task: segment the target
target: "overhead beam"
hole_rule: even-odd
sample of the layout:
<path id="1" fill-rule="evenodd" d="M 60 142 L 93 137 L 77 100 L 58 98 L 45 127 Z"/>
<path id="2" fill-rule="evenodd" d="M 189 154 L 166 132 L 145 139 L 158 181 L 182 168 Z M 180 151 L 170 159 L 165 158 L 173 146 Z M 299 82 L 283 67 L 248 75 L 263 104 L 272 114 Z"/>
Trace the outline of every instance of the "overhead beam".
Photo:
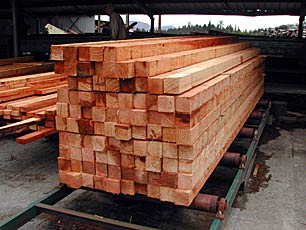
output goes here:
<path id="1" fill-rule="evenodd" d="M 152 12 L 150 12 L 150 11 L 146 6 L 146 5 L 138 0 L 132 0 L 132 2 L 134 2 L 144 14 L 148 15 L 151 19 L 153 16 Z"/>
<path id="2" fill-rule="evenodd" d="M 239 10 L 215 10 L 197 9 L 191 13 L 196 14 L 219 15 L 233 15 L 252 16 L 256 16 L 279 15 L 292 15 L 299 16 L 300 12 L 296 10 L 278 10 L 257 12 L 256 10 L 243 11 Z M 65 10 L 67 9 L 56 11 L 51 11 L 47 9 L 45 11 L 42 7 L 39 11 L 32 11 L 32 8 L 26 8 L 27 12 L 30 13 L 34 17 L 54 16 L 69 15 L 71 16 L 84 15 L 84 12 L 79 12 L 75 10 Z M 153 15 L 163 14 L 186 14 L 186 9 L 178 9 L 172 10 L 167 10 L 159 11 L 154 9 Z M 126 10 L 116 8 L 116 12 L 120 14 L 139 14 L 143 13 L 142 11 Z M 97 15 L 101 13 L 101 9 L 94 9 L 86 11 L 86 15 Z M 0 19 L 3 15 L 0 9 Z"/>
<path id="3" fill-rule="evenodd" d="M 35 0 L 23 0 L 20 4 L 20 9 L 24 12 L 28 12 L 35 17 L 39 16 L 70 15 L 95 15 L 100 14 L 104 6 L 108 3 L 113 3 L 116 7 L 116 12 L 120 14 L 147 14 L 151 19 L 153 15 L 164 14 L 186 14 L 186 12 L 194 14 L 208 14 L 215 15 L 213 14 L 254 16 L 269 15 L 293 15 L 300 16 L 300 9 L 303 8 L 303 4 L 304 0 L 294 0 L 288 1 L 272 0 L 268 1 L 269 3 L 278 2 L 286 5 L 289 7 L 280 7 L 268 9 L 264 9 L 265 3 L 257 2 L 257 7 L 251 4 L 251 8 L 248 9 L 248 3 L 256 3 L 255 0 L 206 0 L 207 1 L 199 0 L 191 0 L 187 1 L 179 0 L 168 0 L 166 8 L 164 5 L 165 1 L 159 0 L 143 1 L 145 0 L 133 0 L 129 1 L 119 0 L 100 0 L 102 1 L 94 0 L 90 1 L 82 0 L 76 0 L 72 2 L 67 0 L 55 0 L 51 1 Z M 0 1 L 0 17 L 5 17 L 5 12 L 9 9 L 3 2 L 7 1 Z M 223 3 L 222 9 L 216 9 L 208 7 L 206 3 Z M 246 7 L 244 10 L 235 8 L 236 4 L 240 3 L 244 3 Z M 198 4 L 199 7 L 194 8 L 194 4 Z M 135 7 L 125 7 L 129 4 Z M 86 12 L 82 10 L 85 5 Z M 190 7 L 192 10 L 187 11 Z M 258 12 L 258 8 L 263 10 L 259 11 Z M 76 11 L 75 7 L 79 7 Z"/>
<path id="4" fill-rule="evenodd" d="M 132 3 L 130 1 L 122 0 L 110 0 L 96 1 L 80 0 L 76 0 L 72 2 L 68 0 L 40 1 L 26 0 L 28 1 L 23 1 L 23 7 L 35 6 L 36 7 L 60 6 L 68 6 L 72 4 L 75 5 L 98 5 L 111 3 L 114 4 L 128 4 Z M 189 3 L 193 3 L 191 4 L 197 3 L 201 4 L 209 3 L 215 3 L 213 2 L 220 3 L 258 3 L 258 0 L 205 0 L 205 3 L 203 3 L 203 0 L 168 0 L 166 4 L 181 3 L 187 4 Z M 285 1 L 279 0 L 269 0 L 268 2 L 274 3 L 275 2 L 301 3 L 304 0 L 289 0 Z M 151 0 L 146 4 L 152 4 L 165 3 L 165 1 L 163 0 Z M 7 1 L 1 1 L 0 6 L 5 6 L 5 2 Z"/>
<path id="5" fill-rule="evenodd" d="M 142 12 L 150 17 L 151 23 L 150 32 L 153 33 L 154 31 L 154 16 L 153 14 L 144 3 L 139 1 L 140 0 L 132 0 L 132 2 L 134 2 L 139 8 Z"/>

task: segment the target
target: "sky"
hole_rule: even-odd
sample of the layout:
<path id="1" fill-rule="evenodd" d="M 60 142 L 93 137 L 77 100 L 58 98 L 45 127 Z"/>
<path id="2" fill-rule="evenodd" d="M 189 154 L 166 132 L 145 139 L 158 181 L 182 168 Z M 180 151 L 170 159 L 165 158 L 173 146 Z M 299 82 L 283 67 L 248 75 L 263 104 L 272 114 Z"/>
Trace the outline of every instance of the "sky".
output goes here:
<path id="1" fill-rule="evenodd" d="M 252 30 L 260 28 L 266 28 L 289 24 L 296 24 L 300 21 L 298 16 L 259 16 L 255 17 L 239 16 L 210 15 L 162 15 L 162 26 L 173 26 L 177 27 L 186 25 L 190 22 L 192 25 L 201 24 L 199 25 L 208 24 L 209 20 L 211 23 L 216 25 L 222 20 L 224 26 L 230 25 L 234 26 L 237 25 L 242 30 Z M 150 24 L 150 20 L 148 16 L 144 15 L 130 15 L 130 21 L 138 21 Z M 158 16 L 155 16 L 155 28 L 158 24 Z M 104 20 L 108 20 L 108 16 L 105 16 L 106 18 L 103 17 Z M 125 17 L 126 16 L 122 15 L 123 20 L 125 21 Z"/>

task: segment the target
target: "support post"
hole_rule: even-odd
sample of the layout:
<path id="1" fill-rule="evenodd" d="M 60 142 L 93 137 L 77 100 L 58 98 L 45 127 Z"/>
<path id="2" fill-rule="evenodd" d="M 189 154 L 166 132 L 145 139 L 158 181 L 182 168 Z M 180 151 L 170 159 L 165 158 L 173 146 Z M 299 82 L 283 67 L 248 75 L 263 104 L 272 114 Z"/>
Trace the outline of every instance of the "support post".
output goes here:
<path id="1" fill-rule="evenodd" d="M 36 32 L 37 34 L 41 34 L 40 27 L 41 27 L 40 20 L 39 18 L 35 18 L 36 26 Z"/>
<path id="2" fill-rule="evenodd" d="M 129 22 L 129 14 L 126 14 L 126 28 L 128 28 L 130 23 Z"/>
<path id="3" fill-rule="evenodd" d="M 161 15 L 158 15 L 158 33 L 161 33 Z"/>
<path id="4" fill-rule="evenodd" d="M 97 33 L 100 33 L 101 31 L 101 17 L 102 16 L 98 15 L 98 22 Z"/>
<path id="5" fill-rule="evenodd" d="M 154 16 L 152 16 L 154 15 L 150 16 L 151 22 L 150 32 L 153 33 L 154 31 Z"/>
<path id="6" fill-rule="evenodd" d="M 305 15 L 301 15 L 299 18 L 298 33 L 298 38 L 301 39 L 302 39 L 303 35 L 303 28 L 304 30 L 303 25 L 305 19 Z"/>
<path id="7" fill-rule="evenodd" d="M 13 53 L 14 57 L 18 57 L 19 55 L 19 20 L 19 9 L 18 0 L 11 0 L 12 17 L 13 27 Z"/>

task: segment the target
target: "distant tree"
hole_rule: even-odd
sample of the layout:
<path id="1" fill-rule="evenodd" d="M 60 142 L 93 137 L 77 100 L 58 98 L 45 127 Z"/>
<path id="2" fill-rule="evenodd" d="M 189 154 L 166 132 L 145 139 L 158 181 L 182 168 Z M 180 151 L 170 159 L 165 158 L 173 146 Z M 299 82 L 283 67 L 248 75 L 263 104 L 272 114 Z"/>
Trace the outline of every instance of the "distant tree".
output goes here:
<path id="1" fill-rule="evenodd" d="M 223 20 L 220 20 L 217 26 L 217 28 L 221 30 L 222 29 L 223 29 L 224 24 Z"/>
<path id="2" fill-rule="evenodd" d="M 198 33 L 203 33 L 208 34 L 210 30 L 216 30 L 227 33 L 231 33 L 240 35 L 244 35 L 265 36 L 271 36 L 271 33 L 275 33 L 276 30 L 277 32 L 277 28 L 281 28 L 283 29 L 290 28 L 297 29 L 297 25 L 283 25 L 278 27 L 272 28 L 266 29 L 268 28 L 260 29 L 248 30 L 246 29 L 242 32 L 238 25 L 231 26 L 233 25 L 228 25 L 225 27 L 223 22 L 222 20 L 218 22 L 217 26 L 211 23 L 211 21 L 210 20 L 208 24 L 199 25 L 201 24 L 192 25 L 189 21 L 188 24 L 181 27 L 176 28 L 172 28 L 165 31 L 161 31 L 164 33 L 175 34 L 184 34 L 186 35 L 197 32 Z M 304 24 L 306 28 L 306 21 Z"/>

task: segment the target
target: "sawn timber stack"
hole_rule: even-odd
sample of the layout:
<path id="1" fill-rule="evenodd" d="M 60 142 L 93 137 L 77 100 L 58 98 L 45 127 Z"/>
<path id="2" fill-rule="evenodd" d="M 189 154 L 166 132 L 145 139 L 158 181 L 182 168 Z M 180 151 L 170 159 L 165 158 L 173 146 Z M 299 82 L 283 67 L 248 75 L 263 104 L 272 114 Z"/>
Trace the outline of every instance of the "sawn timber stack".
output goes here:
<path id="1" fill-rule="evenodd" d="M 259 50 L 244 43 L 236 43 L 236 37 L 174 37 L 163 38 L 57 45 L 51 47 L 51 57 L 55 62 L 55 72 L 68 75 L 68 89 L 59 89 L 58 96 L 56 125 L 60 133 L 60 155 L 58 159 L 60 182 L 73 188 L 88 187 L 116 194 L 141 194 L 164 201 L 172 202 L 178 205 L 189 206 L 212 172 L 256 105 L 263 93 L 264 58 L 259 55 Z"/>
<path id="2" fill-rule="evenodd" d="M 57 89 L 63 87 L 67 88 L 67 77 L 53 72 L 47 72 L 45 73 L 34 74 L 19 76 L 0 78 L 0 137 L 24 132 L 29 130 L 34 131 L 23 136 L 19 136 L 16 140 L 16 143 L 25 144 L 47 136 L 57 132 L 55 128 L 56 105 L 57 97 Z M 10 61 L 10 59 L 6 59 L 4 60 L 0 60 L 0 64 Z M 25 58 L 17 58 L 22 60 Z"/>

